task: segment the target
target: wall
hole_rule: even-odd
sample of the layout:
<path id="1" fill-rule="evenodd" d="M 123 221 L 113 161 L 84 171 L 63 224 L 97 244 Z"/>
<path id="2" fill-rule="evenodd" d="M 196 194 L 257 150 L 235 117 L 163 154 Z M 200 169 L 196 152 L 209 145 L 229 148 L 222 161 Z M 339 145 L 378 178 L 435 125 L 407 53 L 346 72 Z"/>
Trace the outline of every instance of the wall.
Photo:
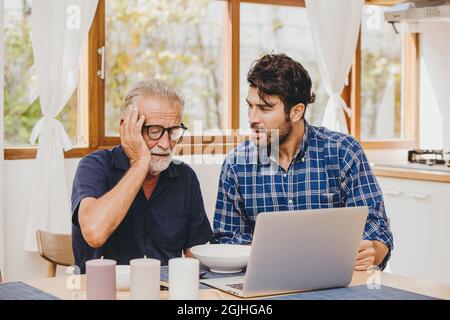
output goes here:
<path id="1" fill-rule="evenodd" d="M 32 174 L 35 164 L 35 160 L 21 160 L 19 161 L 5 161 L 4 165 L 5 183 L 5 278 L 9 281 L 41 277 L 45 274 L 46 264 L 37 253 L 31 253 L 23 250 L 24 242 L 25 223 L 27 216 L 27 208 L 29 200 L 28 196 L 31 191 L 31 184 Z M 69 190 L 71 190 L 70 184 L 73 178 L 78 160 L 68 158 L 65 162 Z"/>

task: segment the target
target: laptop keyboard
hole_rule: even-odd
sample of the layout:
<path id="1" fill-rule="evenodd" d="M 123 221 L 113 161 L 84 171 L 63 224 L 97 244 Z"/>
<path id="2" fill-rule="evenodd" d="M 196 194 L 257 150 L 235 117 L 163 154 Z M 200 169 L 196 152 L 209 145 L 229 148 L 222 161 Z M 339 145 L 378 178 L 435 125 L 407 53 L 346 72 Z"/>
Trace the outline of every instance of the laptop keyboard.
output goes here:
<path id="1" fill-rule="evenodd" d="M 244 283 L 237 283 L 235 284 L 229 284 L 225 285 L 235 289 L 240 290 L 242 291 L 243 289 Z"/>

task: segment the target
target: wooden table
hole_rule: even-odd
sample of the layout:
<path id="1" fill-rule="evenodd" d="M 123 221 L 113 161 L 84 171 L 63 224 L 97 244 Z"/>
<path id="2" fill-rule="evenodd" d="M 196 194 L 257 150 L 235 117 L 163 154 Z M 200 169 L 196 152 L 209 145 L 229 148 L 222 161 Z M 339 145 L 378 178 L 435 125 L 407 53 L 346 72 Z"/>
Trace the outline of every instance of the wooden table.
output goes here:
<path id="1" fill-rule="evenodd" d="M 378 271 L 358 272 L 355 271 L 350 286 L 354 286 L 367 284 L 372 285 L 379 284 L 438 298 L 450 300 L 450 285 L 437 284 L 432 282 L 421 280 L 413 279 L 393 274 Z M 49 278 L 27 281 L 26 283 L 62 299 L 77 300 L 81 300 L 86 299 L 85 288 L 85 275 L 79 276 L 72 276 Z M 200 289 L 199 299 L 216 300 L 240 299 L 232 295 L 215 289 Z M 117 299 L 121 300 L 125 300 L 129 299 L 129 291 L 117 291 Z M 168 299 L 168 291 L 161 291 L 161 299 Z"/>

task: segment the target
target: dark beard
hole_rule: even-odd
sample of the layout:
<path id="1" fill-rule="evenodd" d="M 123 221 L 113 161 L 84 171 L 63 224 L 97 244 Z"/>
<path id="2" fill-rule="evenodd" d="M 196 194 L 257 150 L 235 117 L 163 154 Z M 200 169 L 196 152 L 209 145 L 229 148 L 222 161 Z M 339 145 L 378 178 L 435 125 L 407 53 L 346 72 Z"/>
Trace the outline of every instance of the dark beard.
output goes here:
<path id="1" fill-rule="evenodd" d="M 287 141 L 291 134 L 292 130 L 292 124 L 289 118 L 287 118 L 285 123 L 278 129 L 280 133 L 278 145 L 278 148 L 284 143 Z M 258 145 L 259 152 L 260 156 L 266 157 L 264 156 L 270 157 L 272 152 L 272 140 L 272 136 L 268 136 L 268 138 L 267 145 L 264 146 Z M 273 150 L 275 152 L 279 152 L 279 150 Z M 267 151 L 265 152 L 260 153 L 262 152 L 261 151 Z"/>
<path id="2" fill-rule="evenodd" d="M 288 120 L 284 129 L 285 129 L 283 135 L 280 135 L 279 140 L 279 146 L 280 146 L 287 141 L 291 134 L 292 130 L 292 123 Z M 280 132 L 281 134 L 281 129 Z"/>

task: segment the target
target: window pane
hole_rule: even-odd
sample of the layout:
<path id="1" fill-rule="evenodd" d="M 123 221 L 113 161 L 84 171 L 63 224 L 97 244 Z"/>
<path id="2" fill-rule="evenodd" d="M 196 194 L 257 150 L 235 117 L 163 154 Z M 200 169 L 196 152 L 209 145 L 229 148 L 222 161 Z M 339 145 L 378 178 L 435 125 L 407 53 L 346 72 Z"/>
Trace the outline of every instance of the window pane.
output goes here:
<path id="1" fill-rule="evenodd" d="M 5 147 L 29 146 L 29 140 L 32 129 L 41 116 L 37 82 L 33 65 L 34 61 L 32 50 L 31 33 L 31 1 L 5 0 L 4 24 L 4 72 L 5 82 L 4 95 L 4 127 Z M 78 145 L 77 118 L 78 107 L 77 102 L 77 93 L 75 89 L 74 94 L 57 119 L 61 121 L 74 145 Z"/>
<path id="2" fill-rule="evenodd" d="M 361 137 L 365 140 L 378 139 L 395 139 L 402 138 L 401 117 L 401 67 L 402 39 L 400 34 L 396 34 L 391 25 L 384 21 L 384 11 L 387 7 L 377 6 L 365 6 L 362 21 L 361 47 L 362 51 L 361 98 Z"/>
<path id="3" fill-rule="evenodd" d="M 240 60 L 240 125 L 242 129 L 249 129 L 247 107 L 245 100 L 248 90 L 248 85 L 246 77 L 252 62 L 265 53 L 284 53 L 301 63 L 308 72 L 313 82 L 312 90 L 316 93 L 316 103 L 308 105 L 306 119 L 312 124 L 320 126 L 328 97 L 321 81 L 313 42 L 306 10 L 306 8 L 272 5 L 241 3 Z"/>
<path id="4" fill-rule="evenodd" d="M 132 0 L 106 1 L 106 94 L 105 98 L 106 108 L 106 135 L 113 136 L 119 134 L 119 123 L 124 97 L 131 86 L 140 80 L 148 78 L 158 78 L 166 80 L 180 90 L 186 102 L 185 107 L 184 124 L 192 131 L 194 127 L 194 121 L 202 121 L 203 130 L 222 128 L 223 108 L 223 24 L 226 7 L 226 1 L 186 0 L 167 1 L 163 0 L 144 1 Z"/>

